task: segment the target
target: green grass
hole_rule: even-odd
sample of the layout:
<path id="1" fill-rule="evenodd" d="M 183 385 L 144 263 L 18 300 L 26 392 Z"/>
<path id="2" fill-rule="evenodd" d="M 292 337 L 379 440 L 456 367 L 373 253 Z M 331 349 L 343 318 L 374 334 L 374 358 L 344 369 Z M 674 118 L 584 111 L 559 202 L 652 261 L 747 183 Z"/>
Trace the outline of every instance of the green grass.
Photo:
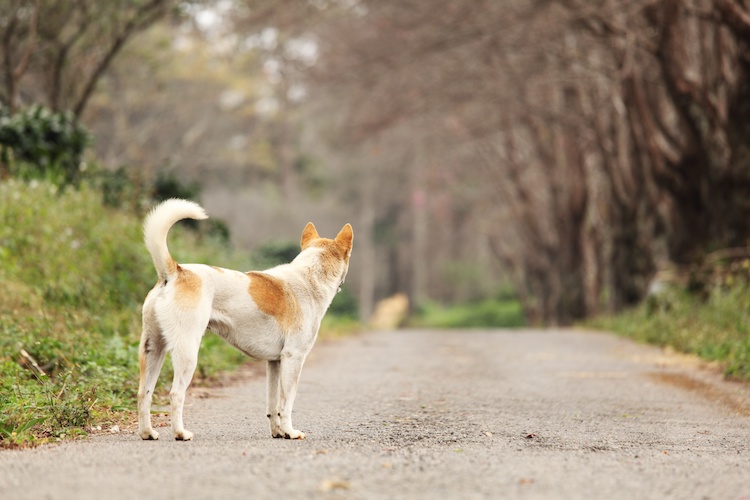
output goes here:
<path id="1" fill-rule="evenodd" d="M 100 191 L 85 186 L 60 192 L 52 185 L 41 182 L 0 182 L 0 447 L 24 446 L 84 434 L 93 426 L 121 425 L 133 419 L 138 381 L 138 345 L 140 333 L 140 308 L 143 299 L 156 280 L 155 271 L 142 241 L 142 215 L 102 206 Z M 170 233 L 170 250 L 179 262 L 209 263 L 234 269 L 252 269 L 248 257 L 233 251 L 218 239 L 188 231 L 178 225 Z M 207 334 L 202 344 L 196 376 L 211 380 L 249 359 L 212 334 Z M 157 398 L 164 398 L 171 382 L 171 366 L 167 360 L 156 392 Z M 329 319 L 329 328 L 341 331 L 354 328 Z"/>
<path id="2" fill-rule="evenodd" d="M 604 316 L 588 321 L 585 326 L 608 330 L 641 342 L 671 347 L 678 351 L 697 355 L 705 360 L 718 362 L 722 365 L 727 376 L 750 381 L 750 336 L 748 330 L 750 323 L 750 286 L 740 283 L 729 287 L 723 286 L 714 288 L 705 301 L 685 292 L 671 290 L 660 296 L 649 298 L 643 305 L 615 316 Z"/>
<path id="3" fill-rule="evenodd" d="M 320 329 L 320 336 L 324 338 L 338 338 L 347 336 L 356 333 L 361 332 L 363 328 L 362 324 L 352 316 L 331 314 L 330 310 L 323 318 Z"/>
<path id="4" fill-rule="evenodd" d="M 422 306 L 417 314 L 409 319 L 409 326 L 440 328 L 483 328 L 520 327 L 525 325 L 525 321 L 520 303 L 514 299 L 505 298 L 501 299 L 489 299 L 482 301 L 449 306 L 443 306 L 433 303 L 429 303 Z"/>

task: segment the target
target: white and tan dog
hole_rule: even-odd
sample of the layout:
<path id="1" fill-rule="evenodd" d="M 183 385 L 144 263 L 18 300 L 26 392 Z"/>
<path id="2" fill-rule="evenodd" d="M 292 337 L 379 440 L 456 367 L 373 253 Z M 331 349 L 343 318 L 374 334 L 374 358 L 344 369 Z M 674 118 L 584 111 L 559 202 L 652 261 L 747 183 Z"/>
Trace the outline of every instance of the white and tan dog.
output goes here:
<path id="1" fill-rule="evenodd" d="M 176 440 L 190 440 L 194 435 L 183 427 L 183 408 L 186 391 L 196 367 L 200 343 L 206 329 L 210 329 L 247 355 L 267 361 L 267 410 L 272 437 L 302 440 L 306 435 L 292 427 L 292 410 L 303 363 L 316 340 L 321 320 L 346 276 L 353 243 L 353 230 L 347 223 L 333 240 L 320 237 L 312 223 L 308 223 L 301 236 L 301 252 L 292 262 L 261 272 L 242 272 L 198 264 L 177 264 L 167 248 L 167 234 L 173 224 L 184 218 L 204 219 L 208 216 L 199 205 L 186 200 L 170 199 L 155 207 L 146 219 L 144 226 L 145 244 L 152 257 L 159 281 L 146 297 L 143 308 L 143 330 L 139 349 L 140 377 L 138 396 L 139 435 L 144 439 L 158 439 L 158 434 L 151 426 L 150 411 L 153 392 L 166 353 L 171 351 L 174 370 L 173 384 L 170 392 L 172 433 Z"/>

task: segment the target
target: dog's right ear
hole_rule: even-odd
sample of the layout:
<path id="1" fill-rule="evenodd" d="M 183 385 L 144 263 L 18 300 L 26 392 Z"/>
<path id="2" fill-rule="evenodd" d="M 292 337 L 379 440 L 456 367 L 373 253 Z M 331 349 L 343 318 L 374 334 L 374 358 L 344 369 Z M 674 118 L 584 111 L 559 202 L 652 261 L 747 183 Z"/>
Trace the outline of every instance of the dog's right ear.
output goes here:
<path id="1" fill-rule="evenodd" d="M 312 222 L 308 222 L 304 229 L 302 233 L 300 245 L 302 250 L 306 249 L 312 241 L 319 238 L 319 235 L 313 223 Z"/>
<path id="2" fill-rule="evenodd" d="M 334 240 L 347 251 L 347 255 L 351 253 L 353 241 L 353 230 L 351 224 L 347 223 L 338 234 Z"/>

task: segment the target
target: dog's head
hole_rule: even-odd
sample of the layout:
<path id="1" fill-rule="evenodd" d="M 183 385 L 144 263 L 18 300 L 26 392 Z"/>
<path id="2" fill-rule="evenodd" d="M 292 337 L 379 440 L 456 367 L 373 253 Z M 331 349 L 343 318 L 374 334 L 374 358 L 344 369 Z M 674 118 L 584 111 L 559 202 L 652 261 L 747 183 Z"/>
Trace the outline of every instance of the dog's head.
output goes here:
<path id="1" fill-rule="evenodd" d="M 353 230 L 351 225 L 346 223 L 334 240 L 320 237 L 313 223 L 309 222 L 304 229 L 302 233 L 300 245 L 303 252 L 311 248 L 320 249 L 320 260 L 326 280 L 338 285 L 339 292 L 345 280 L 348 270 L 353 243 Z"/>

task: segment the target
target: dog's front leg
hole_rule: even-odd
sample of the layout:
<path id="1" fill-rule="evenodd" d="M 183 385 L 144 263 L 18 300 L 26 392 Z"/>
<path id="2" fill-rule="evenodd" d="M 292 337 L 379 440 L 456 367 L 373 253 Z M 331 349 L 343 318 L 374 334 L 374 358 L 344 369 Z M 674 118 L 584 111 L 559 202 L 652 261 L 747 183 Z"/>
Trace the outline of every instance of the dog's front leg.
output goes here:
<path id="1" fill-rule="evenodd" d="M 172 356 L 174 374 L 172 388 L 170 392 L 171 402 L 171 427 L 175 440 L 188 441 L 192 439 L 193 433 L 184 428 L 183 419 L 183 410 L 186 391 L 192 379 L 197 363 L 198 346 L 181 346 L 173 351 Z"/>
<path id="2" fill-rule="evenodd" d="M 305 434 L 293 428 L 292 421 L 292 410 L 297 390 L 298 383 L 305 356 L 304 354 L 286 352 L 282 352 L 280 363 L 280 386 L 279 413 L 281 432 L 286 439 L 305 439 Z"/>
<path id="3" fill-rule="evenodd" d="M 279 405 L 280 379 L 280 360 L 267 361 L 267 416 L 269 419 L 271 433 L 273 438 L 283 438 L 285 434 L 281 431 L 280 418 L 281 406 Z"/>

